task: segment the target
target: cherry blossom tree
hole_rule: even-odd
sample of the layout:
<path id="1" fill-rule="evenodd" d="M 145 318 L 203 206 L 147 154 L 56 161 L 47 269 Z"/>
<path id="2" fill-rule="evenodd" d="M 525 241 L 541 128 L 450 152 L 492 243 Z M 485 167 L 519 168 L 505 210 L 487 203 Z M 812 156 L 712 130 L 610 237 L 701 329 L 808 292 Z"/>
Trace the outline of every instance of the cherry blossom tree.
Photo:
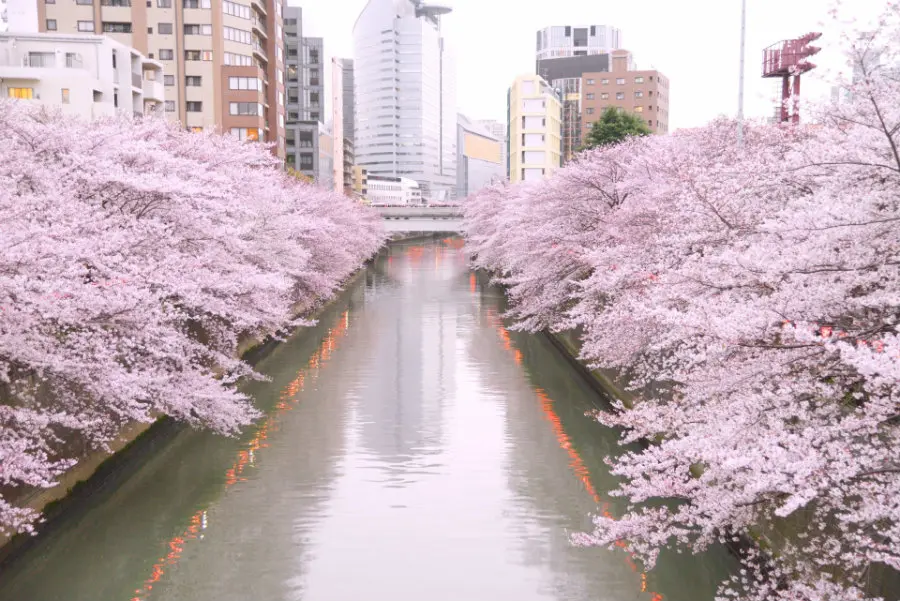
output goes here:
<path id="1" fill-rule="evenodd" d="M 377 215 L 346 197 L 302 183 L 284 174 L 263 144 L 240 142 L 228 136 L 187 133 L 156 119 L 84 122 L 22 103 L 4 102 L 0 107 L 0 228 L 5 247 L 0 260 L 0 481 L 4 491 L 23 486 L 47 487 L 75 461 L 68 449 L 76 439 L 101 449 L 130 421 L 148 422 L 162 414 L 225 434 L 235 433 L 257 415 L 251 400 L 235 386 L 242 379 L 258 377 L 236 354 L 242 340 L 264 338 L 310 322 L 299 318 L 335 294 L 344 279 L 373 254 L 385 240 Z M 37 515 L 0 498 L 0 531 L 28 531 Z"/>
<path id="2" fill-rule="evenodd" d="M 494 271 L 514 302 L 511 315 L 523 329 L 580 330 L 583 342 L 582 358 L 594 367 L 616 368 L 641 395 L 634 409 L 598 414 L 603 423 L 623 429 L 623 443 L 649 439 L 654 444 L 625 452 L 611 468 L 623 481 L 617 493 L 630 501 L 624 516 L 595 518 L 596 531 L 575 537 L 580 544 L 612 545 L 621 540 L 651 568 L 662 548 L 687 548 L 698 553 L 719 542 L 754 541 L 740 553 L 744 568 L 722 586 L 719 597 L 754 600 L 839 600 L 872 598 L 871 577 L 879 570 L 900 570 L 900 392 L 900 342 L 897 331 L 900 283 L 900 76 L 900 8 L 891 2 L 877 30 L 854 40 L 848 56 L 861 77 L 845 84 L 853 96 L 851 102 L 816 107 L 814 124 L 797 128 L 753 124 L 738 149 L 732 121 L 720 120 L 701 128 L 591 151 L 541 184 L 490 189 L 468 200 L 466 211 L 468 243 L 477 266 Z M 880 61 L 868 60 L 878 47 Z"/>

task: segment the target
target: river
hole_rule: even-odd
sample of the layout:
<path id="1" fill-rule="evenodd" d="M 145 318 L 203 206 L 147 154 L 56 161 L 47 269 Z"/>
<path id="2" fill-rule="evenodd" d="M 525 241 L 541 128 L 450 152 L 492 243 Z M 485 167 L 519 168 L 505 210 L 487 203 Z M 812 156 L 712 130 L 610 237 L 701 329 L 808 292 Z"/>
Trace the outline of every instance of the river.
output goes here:
<path id="1" fill-rule="evenodd" d="M 457 239 L 393 245 L 310 327 L 276 349 L 257 366 L 271 380 L 247 386 L 266 415 L 241 438 L 231 439 L 184 429 L 157 443 L 130 464 L 126 473 L 93 491 L 89 501 L 75 506 L 0 574 L 0 601 L 495 601 L 701 601 L 713 598 L 716 585 L 733 567 L 733 560 L 721 549 L 696 557 L 663 552 L 655 570 L 645 574 L 625 551 L 572 547 L 568 534 L 589 529 L 591 512 L 621 513 L 622 502 L 607 495 L 616 484 L 602 460 L 618 451 L 617 436 L 584 413 L 602 405 L 601 399 L 544 337 L 510 332 L 503 326 L 503 294 L 470 271 Z"/>

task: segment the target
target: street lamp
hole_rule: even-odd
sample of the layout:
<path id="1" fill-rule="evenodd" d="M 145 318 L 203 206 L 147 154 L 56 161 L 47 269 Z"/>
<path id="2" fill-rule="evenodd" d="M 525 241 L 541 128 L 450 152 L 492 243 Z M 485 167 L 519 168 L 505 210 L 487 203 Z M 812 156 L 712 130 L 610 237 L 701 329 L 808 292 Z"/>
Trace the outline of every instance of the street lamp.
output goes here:
<path id="1" fill-rule="evenodd" d="M 745 54 L 746 32 L 746 0 L 742 0 L 741 25 L 740 57 L 739 78 L 739 93 L 737 123 L 737 135 L 738 147 L 743 147 L 744 130 L 743 126 L 744 116 L 744 91 L 745 69 Z"/>

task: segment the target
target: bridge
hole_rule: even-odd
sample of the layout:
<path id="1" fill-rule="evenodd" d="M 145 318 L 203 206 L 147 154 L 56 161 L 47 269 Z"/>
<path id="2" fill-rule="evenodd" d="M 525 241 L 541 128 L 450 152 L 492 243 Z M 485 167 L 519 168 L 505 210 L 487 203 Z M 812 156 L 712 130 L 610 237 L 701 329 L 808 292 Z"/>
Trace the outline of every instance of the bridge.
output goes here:
<path id="1" fill-rule="evenodd" d="M 404 206 L 382 206 L 376 208 L 382 216 L 386 231 L 393 233 L 398 232 L 459 232 L 462 228 L 462 208 L 458 206 L 424 206 L 420 207 Z"/>

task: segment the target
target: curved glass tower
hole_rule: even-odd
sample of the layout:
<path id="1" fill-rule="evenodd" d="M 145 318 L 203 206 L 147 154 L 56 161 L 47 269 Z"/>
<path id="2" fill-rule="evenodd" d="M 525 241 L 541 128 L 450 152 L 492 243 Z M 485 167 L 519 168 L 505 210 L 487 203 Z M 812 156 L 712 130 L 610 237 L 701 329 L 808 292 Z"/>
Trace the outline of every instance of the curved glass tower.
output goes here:
<path id="1" fill-rule="evenodd" d="M 424 198 L 432 202 L 446 202 L 455 199 L 456 175 L 456 116 L 455 71 L 451 55 L 440 30 L 440 17 L 450 9 L 426 4 L 420 0 L 369 0 L 356 22 L 354 29 L 355 111 L 356 118 L 355 131 L 356 163 L 375 175 L 410 178 L 419 182 Z"/>

